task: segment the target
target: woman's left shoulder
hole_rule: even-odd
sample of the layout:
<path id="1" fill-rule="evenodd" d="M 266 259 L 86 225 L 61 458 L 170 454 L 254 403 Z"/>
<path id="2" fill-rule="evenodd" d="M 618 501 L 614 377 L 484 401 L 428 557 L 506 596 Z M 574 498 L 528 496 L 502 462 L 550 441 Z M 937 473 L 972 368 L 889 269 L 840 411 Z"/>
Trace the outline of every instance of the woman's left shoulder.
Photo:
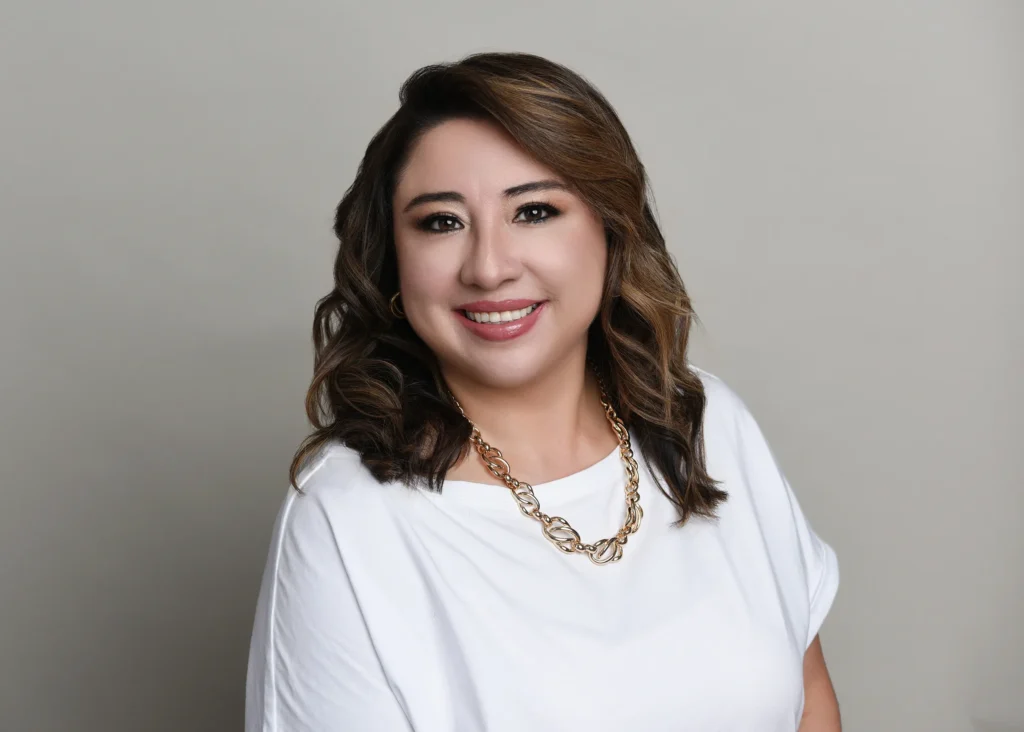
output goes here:
<path id="1" fill-rule="evenodd" d="M 739 486 L 751 492 L 756 500 L 784 497 L 788 492 L 784 477 L 771 448 L 758 422 L 738 393 L 719 377 L 702 369 L 691 366 L 691 370 L 698 375 L 704 387 L 705 403 L 702 428 L 709 472 L 714 477 L 729 477 L 731 485 L 725 489 L 733 494 Z"/>
<path id="2" fill-rule="evenodd" d="M 742 399 L 722 378 L 701 368 L 690 364 L 689 369 L 700 378 L 705 397 L 704 424 L 705 435 L 712 433 L 738 438 L 746 429 L 756 428 L 756 424 L 751 413 Z"/>
<path id="3" fill-rule="evenodd" d="M 709 474 L 718 481 L 730 497 L 723 506 L 721 530 L 732 532 L 739 546 L 754 546 L 770 555 L 776 582 L 792 600 L 792 605 L 805 649 L 812 642 L 832 603 L 839 583 L 838 564 L 834 550 L 814 532 L 757 422 L 740 397 L 720 378 L 700 369 L 690 367 L 700 378 L 705 390 L 704 440 Z"/>

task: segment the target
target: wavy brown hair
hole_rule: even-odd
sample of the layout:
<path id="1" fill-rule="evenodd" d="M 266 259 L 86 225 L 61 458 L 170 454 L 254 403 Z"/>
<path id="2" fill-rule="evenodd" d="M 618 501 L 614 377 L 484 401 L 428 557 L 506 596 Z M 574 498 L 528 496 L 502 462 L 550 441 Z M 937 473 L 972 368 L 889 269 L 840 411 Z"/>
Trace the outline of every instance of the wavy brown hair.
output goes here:
<path id="1" fill-rule="evenodd" d="M 400 88 L 400 107 L 370 141 L 354 181 L 337 208 L 334 230 L 340 243 L 334 269 L 334 289 L 316 305 L 313 333 L 315 371 L 305 404 L 314 431 L 297 450 L 289 472 L 293 486 L 305 462 L 328 443 L 339 442 L 358 452 L 367 468 L 380 481 L 422 482 L 440 492 L 445 474 L 468 450 L 471 427 L 447 395 L 436 358 L 405 320 L 391 316 L 388 299 L 398 290 L 391 198 L 414 143 L 428 130 L 452 118 L 485 119 L 503 127 L 525 151 L 556 172 L 604 221 L 609 256 L 602 304 L 588 335 L 588 358 L 602 378 L 621 418 L 635 435 L 639 452 L 665 483 L 660 487 L 679 509 L 681 522 L 693 514 L 711 517 L 726 495 L 706 473 L 702 430 L 705 396 L 700 378 L 687 366 L 686 349 L 694 311 L 653 214 L 646 172 L 623 125 L 607 100 L 579 74 L 544 58 L 523 53 L 479 53 L 453 63 L 427 66 L 414 72 Z"/>

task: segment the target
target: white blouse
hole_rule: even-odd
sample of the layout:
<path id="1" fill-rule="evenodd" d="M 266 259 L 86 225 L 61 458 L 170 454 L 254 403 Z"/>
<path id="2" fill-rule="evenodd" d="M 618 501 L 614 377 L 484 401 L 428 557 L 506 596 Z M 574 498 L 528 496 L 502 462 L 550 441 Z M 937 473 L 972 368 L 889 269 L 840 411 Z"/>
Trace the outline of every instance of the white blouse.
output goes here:
<path id="1" fill-rule="evenodd" d="M 638 451 L 643 522 L 616 564 L 597 566 L 583 555 L 564 555 L 542 536 L 539 523 L 522 515 L 507 488 L 481 483 L 446 481 L 441 494 L 375 481 L 352 450 L 338 444 L 325 449 L 299 476 L 305 496 L 290 489 L 277 518 L 257 609 L 247 672 L 246 732 L 408 732 L 524 732 L 528 730 L 794 732 L 799 724 L 803 703 L 802 659 L 832 604 L 839 581 L 835 554 L 809 527 L 758 426 L 739 398 L 718 378 L 699 370 L 708 398 L 704 427 L 708 472 L 729 495 L 716 521 L 695 518 L 676 528 L 677 510 L 657 488 Z M 565 517 L 588 543 L 615 534 L 623 520 L 625 473 L 617 451 L 574 475 L 533 487 L 545 513 Z"/>

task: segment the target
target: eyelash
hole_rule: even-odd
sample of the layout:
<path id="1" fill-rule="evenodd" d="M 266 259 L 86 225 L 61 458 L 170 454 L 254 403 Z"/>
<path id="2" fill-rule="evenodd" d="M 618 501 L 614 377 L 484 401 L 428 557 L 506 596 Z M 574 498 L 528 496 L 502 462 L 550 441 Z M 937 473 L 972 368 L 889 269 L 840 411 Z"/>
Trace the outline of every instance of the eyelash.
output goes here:
<path id="1" fill-rule="evenodd" d="M 531 225 L 543 223 L 560 215 L 561 211 L 550 204 L 539 202 L 533 202 L 522 205 L 516 212 L 516 219 L 521 214 L 532 209 L 539 209 L 546 214 L 542 217 L 522 222 Z M 451 219 L 461 222 L 456 215 L 448 213 L 437 213 L 424 218 L 418 223 L 417 228 L 430 233 L 440 234 L 449 233 L 460 230 L 459 228 L 449 229 L 431 229 L 433 222 Z"/>

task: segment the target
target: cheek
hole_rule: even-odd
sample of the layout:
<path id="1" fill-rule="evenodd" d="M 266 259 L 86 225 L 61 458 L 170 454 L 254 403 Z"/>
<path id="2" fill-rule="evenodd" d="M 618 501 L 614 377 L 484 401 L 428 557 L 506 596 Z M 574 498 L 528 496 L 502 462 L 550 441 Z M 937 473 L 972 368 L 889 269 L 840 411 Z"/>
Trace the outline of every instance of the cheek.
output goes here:
<path id="1" fill-rule="evenodd" d="M 430 302 L 445 299 L 457 272 L 458 262 L 456 258 L 445 256 L 445 251 L 425 246 L 417 246 L 418 242 L 410 243 L 396 240 L 396 251 L 400 284 L 403 301 L 413 307 L 417 305 L 422 306 Z"/>
<path id="2" fill-rule="evenodd" d="M 545 268 L 549 274 L 551 284 L 559 290 L 563 299 L 570 299 L 581 307 L 592 309 L 598 306 L 604 287 L 608 255 L 603 228 L 599 223 L 586 226 L 560 237 L 547 248 L 545 259 Z"/>

